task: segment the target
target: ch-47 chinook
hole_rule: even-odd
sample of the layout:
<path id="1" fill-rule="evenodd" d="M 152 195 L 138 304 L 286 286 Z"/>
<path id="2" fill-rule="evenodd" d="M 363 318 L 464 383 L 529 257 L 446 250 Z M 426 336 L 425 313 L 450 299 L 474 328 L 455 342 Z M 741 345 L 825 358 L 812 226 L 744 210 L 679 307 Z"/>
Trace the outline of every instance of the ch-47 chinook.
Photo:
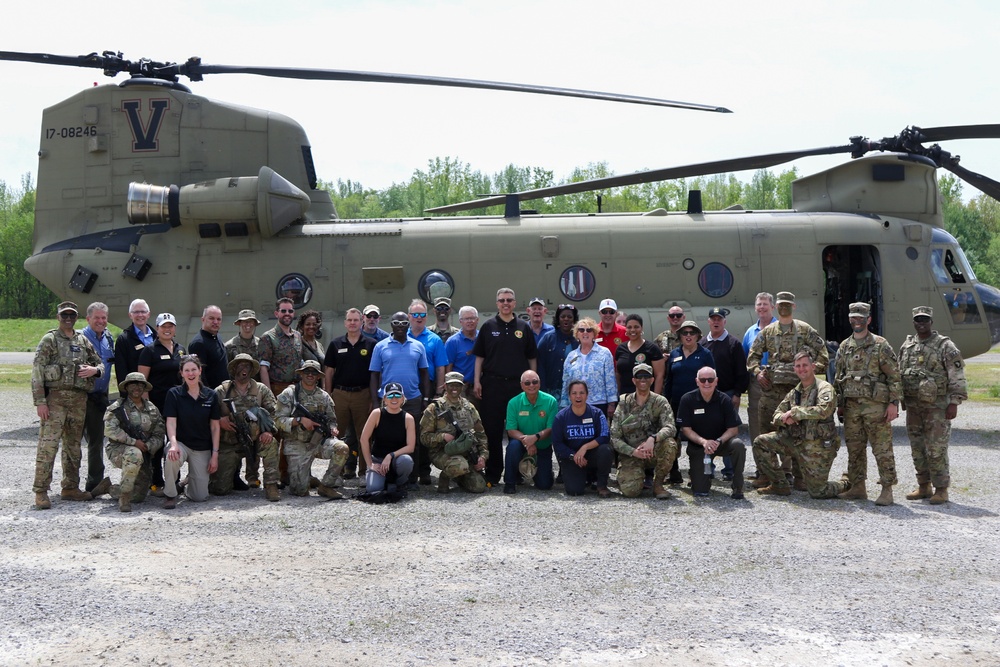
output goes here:
<path id="1" fill-rule="evenodd" d="M 104 301 L 120 325 L 132 297 L 146 297 L 154 311 L 175 313 L 180 329 L 194 334 L 203 305 L 217 304 L 228 314 L 248 307 L 270 315 L 276 296 L 289 296 L 335 323 L 347 308 L 375 302 L 387 312 L 405 308 L 411 299 L 445 296 L 489 310 L 499 286 L 510 286 L 523 297 L 541 295 L 552 305 L 567 302 L 594 311 L 600 299 L 613 296 L 624 311 L 644 314 L 647 334 L 667 328 L 666 310 L 677 303 L 699 320 L 715 305 L 730 308 L 730 330 L 740 331 L 754 319 L 752 304 L 759 291 L 793 290 L 798 296 L 797 316 L 812 322 L 830 340 L 849 335 L 848 304 L 859 299 L 873 303 L 874 328 L 897 345 L 912 329 L 910 311 L 914 305 L 934 305 L 936 329 L 952 337 L 966 356 L 978 355 L 1000 340 L 1000 291 L 977 281 L 957 241 L 943 229 L 935 171 L 943 166 L 997 199 L 1000 183 L 960 167 L 956 157 L 927 142 L 971 138 L 1000 138 L 1000 125 L 908 129 L 896 137 L 871 142 L 857 136 L 845 145 L 676 167 L 487 198 L 430 211 L 442 214 L 504 204 L 504 215 L 366 220 L 340 220 L 326 191 L 318 190 L 309 141 L 300 125 L 280 114 L 217 102 L 191 93 L 177 78 L 220 73 L 491 88 L 724 112 L 721 107 L 590 92 L 468 80 L 323 70 L 205 65 L 193 58 L 182 64 L 129 61 L 111 52 L 78 57 L 0 52 L 0 59 L 100 68 L 110 76 L 127 71 L 133 77 L 121 84 L 91 87 L 42 112 L 33 253 L 24 266 L 60 297 Z M 694 195 L 686 213 L 540 215 L 521 209 L 520 201 L 637 183 L 770 167 L 804 157 L 849 152 L 855 160 L 793 183 L 793 211 L 703 211 Z"/>

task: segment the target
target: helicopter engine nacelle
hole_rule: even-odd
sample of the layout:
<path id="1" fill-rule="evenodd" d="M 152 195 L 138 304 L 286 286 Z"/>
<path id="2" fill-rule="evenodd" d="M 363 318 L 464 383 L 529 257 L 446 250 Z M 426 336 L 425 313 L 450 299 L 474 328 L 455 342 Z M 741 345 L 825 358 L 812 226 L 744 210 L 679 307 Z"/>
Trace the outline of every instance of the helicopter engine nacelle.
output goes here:
<path id="1" fill-rule="evenodd" d="M 310 205 L 310 199 L 308 195 L 268 167 L 262 167 L 256 177 L 233 177 L 201 182 L 181 187 L 175 185 L 160 186 L 143 183 L 130 183 L 127 198 L 127 213 L 130 224 L 154 224 L 167 222 L 173 227 L 215 222 L 244 222 L 255 223 L 262 238 L 270 238 L 294 222 L 303 218 Z"/>

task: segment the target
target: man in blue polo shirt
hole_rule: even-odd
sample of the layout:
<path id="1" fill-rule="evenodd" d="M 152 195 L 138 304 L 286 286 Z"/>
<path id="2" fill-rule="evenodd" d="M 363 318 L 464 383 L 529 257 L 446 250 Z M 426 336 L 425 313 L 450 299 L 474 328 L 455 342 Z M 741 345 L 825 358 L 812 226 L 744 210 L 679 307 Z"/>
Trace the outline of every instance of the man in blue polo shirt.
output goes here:
<path id="1" fill-rule="evenodd" d="M 414 299 L 411 303 L 408 310 L 409 326 L 409 337 L 421 343 L 426 351 L 428 366 L 428 373 L 432 383 L 433 395 L 441 395 L 444 391 L 444 381 L 445 369 L 448 364 L 444 343 L 438 335 L 427 328 L 428 305 L 420 299 Z"/>
<path id="2" fill-rule="evenodd" d="M 472 391 L 475 377 L 475 356 L 472 351 L 478 334 L 479 312 L 474 306 L 464 306 L 459 309 L 460 331 L 445 342 L 445 349 L 448 360 L 447 372 L 462 372 L 466 385 L 465 396 L 479 409 L 478 401 Z"/>
<path id="3" fill-rule="evenodd" d="M 549 394 L 541 391 L 539 376 L 535 371 L 529 370 L 522 373 L 520 380 L 523 392 L 510 400 L 507 407 L 506 426 L 509 441 L 506 449 L 504 479 L 504 494 L 513 494 L 522 476 L 531 476 L 531 470 L 535 468 L 535 487 L 540 490 L 552 489 L 553 482 L 551 429 L 558 407 L 558 400 Z"/>
<path id="4" fill-rule="evenodd" d="M 114 341 L 107 330 L 108 316 L 108 306 L 101 302 L 94 302 L 88 306 L 86 313 L 87 326 L 81 332 L 90 341 L 103 363 L 103 373 L 97 377 L 93 389 L 88 393 L 84 429 L 84 433 L 88 442 L 88 470 L 85 488 L 88 493 L 92 491 L 103 481 L 105 468 L 103 459 L 104 441 L 104 414 L 109 404 L 109 386 L 111 374 L 111 365 L 114 360 Z"/>

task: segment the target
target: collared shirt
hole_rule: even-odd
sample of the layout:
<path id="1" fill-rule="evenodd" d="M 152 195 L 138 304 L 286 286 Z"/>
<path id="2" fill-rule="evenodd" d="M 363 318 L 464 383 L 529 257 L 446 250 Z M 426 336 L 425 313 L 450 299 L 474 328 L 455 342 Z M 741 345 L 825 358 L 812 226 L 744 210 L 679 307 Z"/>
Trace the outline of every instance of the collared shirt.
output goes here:
<path id="1" fill-rule="evenodd" d="M 509 322 L 504 321 L 498 314 L 482 324 L 473 351 L 476 356 L 484 359 L 481 370 L 483 374 L 493 375 L 508 379 L 519 379 L 524 370 L 529 370 L 528 360 L 536 358 L 537 352 L 534 335 L 527 322 L 515 317 Z"/>
<path id="2" fill-rule="evenodd" d="M 425 349 L 419 341 L 408 337 L 402 343 L 391 337 L 378 342 L 373 349 L 369 370 L 381 373 L 379 395 L 382 395 L 385 384 L 389 382 L 398 382 L 403 386 L 404 398 L 408 400 L 422 396 L 419 369 L 427 369 L 429 365 Z"/>
<path id="3" fill-rule="evenodd" d="M 363 388 L 367 390 L 371 379 L 370 366 L 372 355 L 376 342 L 370 338 L 360 335 L 357 343 L 351 344 L 346 334 L 332 340 L 327 349 L 323 365 L 334 369 L 332 382 L 333 388 L 340 387 Z"/>
<path id="4" fill-rule="evenodd" d="M 213 388 L 217 387 L 223 382 L 230 379 L 227 365 L 228 357 L 224 344 L 218 336 L 202 328 L 191 340 L 188 347 L 189 353 L 198 356 L 202 364 L 202 381 L 205 385 Z"/>
<path id="5" fill-rule="evenodd" d="M 180 384 L 181 380 L 179 375 L 180 363 L 180 357 L 186 353 L 182 345 L 174 340 L 173 353 L 169 352 L 158 339 L 150 346 L 144 348 L 140 355 L 138 362 L 140 366 L 149 366 L 148 380 L 153 386 L 149 393 L 149 398 L 162 413 L 164 407 L 166 395 L 169 389 Z"/>
<path id="6" fill-rule="evenodd" d="M 523 392 L 509 401 L 507 408 L 505 428 L 509 430 L 517 430 L 526 435 L 534 435 L 552 426 L 558 410 L 558 402 L 554 397 L 544 391 L 539 391 L 534 404 L 529 401 L 527 394 Z M 540 449 L 545 449 L 551 446 L 551 434 L 546 438 L 539 440 L 536 446 Z"/>
<path id="7" fill-rule="evenodd" d="M 152 341 L 146 344 L 133 325 L 125 328 L 118 334 L 115 344 L 115 359 L 114 363 L 116 377 L 123 380 L 127 374 L 138 370 L 139 358 L 142 350 L 151 345 Z"/>
<path id="8" fill-rule="evenodd" d="M 221 419 L 221 404 L 215 390 L 202 386 L 198 398 L 193 398 L 188 392 L 185 384 L 171 388 L 166 395 L 163 414 L 165 420 L 172 417 L 177 419 L 175 434 L 178 442 L 182 443 L 190 449 L 198 451 L 208 451 L 212 450 L 211 421 Z"/>
<path id="9" fill-rule="evenodd" d="M 696 349 L 689 355 L 685 357 L 681 346 L 674 349 L 670 354 L 666 362 L 666 379 L 664 385 L 664 394 L 668 399 L 675 410 L 684 394 L 697 388 L 697 372 L 706 365 L 715 369 L 715 361 L 711 352 L 701 345 L 697 345 Z"/>
<path id="10" fill-rule="evenodd" d="M 742 343 L 745 355 L 749 354 L 750 348 L 753 342 L 759 335 L 763 329 L 758 320 L 746 330 Z M 761 364 L 767 364 L 768 356 L 767 352 L 765 352 L 762 357 Z M 771 320 L 768 324 L 776 322 L 777 318 L 773 316 Z"/>
<path id="11" fill-rule="evenodd" d="M 448 361 L 444 343 L 438 335 L 425 327 L 419 336 L 414 336 L 411 329 L 407 332 L 408 337 L 421 343 L 424 347 L 427 357 L 432 384 L 435 381 L 433 376 L 437 368 L 447 366 Z"/>
<path id="12" fill-rule="evenodd" d="M 293 329 L 287 334 L 281 329 L 280 324 L 276 324 L 274 328 L 268 331 L 261 337 L 259 348 L 261 366 L 268 367 L 269 382 L 292 383 L 295 379 L 295 373 L 302 361 L 302 345 L 301 334 Z"/>
<path id="13" fill-rule="evenodd" d="M 532 330 L 534 334 L 536 344 L 536 348 L 544 335 L 548 332 L 554 330 L 554 326 L 543 321 L 541 327 L 539 331 L 535 333 L 533 328 Z M 530 322 L 529 325 L 530 328 Z"/>
<path id="14" fill-rule="evenodd" d="M 616 323 L 614 324 L 610 332 L 603 332 L 602 324 L 598 322 L 597 338 L 594 343 L 600 345 L 609 351 L 613 358 L 617 350 L 618 346 L 628 340 L 625 327 Z"/>
<path id="15" fill-rule="evenodd" d="M 750 381 L 750 377 L 746 362 L 746 357 L 741 342 L 724 330 L 722 336 L 714 339 L 711 334 L 701 339 L 700 344 L 712 353 L 718 378 L 718 389 L 729 396 L 741 395 L 747 391 Z"/>
<path id="16" fill-rule="evenodd" d="M 475 356 L 473 350 L 478 333 L 478 329 L 472 338 L 467 337 L 463 331 L 450 337 L 445 343 L 445 349 L 449 364 L 453 366 L 454 371 L 461 372 L 466 383 L 474 383 Z"/>
<path id="17" fill-rule="evenodd" d="M 384 330 L 376 327 L 374 331 L 370 332 L 366 330 L 362 326 L 361 334 L 368 337 L 378 342 L 387 338 L 390 337 L 390 334 Z"/>
<path id="18" fill-rule="evenodd" d="M 741 426 L 742 422 L 738 413 L 727 395 L 717 389 L 713 390 L 712 397 L 707 401 L 703 398 L 698 388 L 685 394 L 681 399 L 676 418 L 678 430 L 685 427 L 691 429 L 699 436 L 708 440 L 718 439 L 729 428 Z"/>
<path id="19" fill-rule="evenodd" d="M 588 402 L 595 405 L 617 403 L 619 399 L 613 356 L 605 347 L 594 344 L 589 353 L 584 354 L 579 347 L 568 354 L 563 368 L 563 384 L 559 400 L 561 408 L 570 406 L 569 385 L 572 380 L 583 380 L 588 385 Z"/>
<path id="20" fill-rule="evenodd" d="M 104 368 L 103 373 L 96 379 L 94 389 L 89 393 L 94 394 L 108 394 L 111 375 L 111 367 L 114 360 L 114 342 L 107 328 L 99 338 L 89 325 L 82 330 L 83 335 L 90 341 L 97 353 L 102 359 Z"/>
<path id="21" fill-rule="evenodd" d="M 155 333 L 152 328 L 147 325 L 145 331 L 141 330 L 133 323 L 131 327 L 138 339 L 142 341 L 143 345 L 147 347 L 151 345 L 155 338 Z"/>

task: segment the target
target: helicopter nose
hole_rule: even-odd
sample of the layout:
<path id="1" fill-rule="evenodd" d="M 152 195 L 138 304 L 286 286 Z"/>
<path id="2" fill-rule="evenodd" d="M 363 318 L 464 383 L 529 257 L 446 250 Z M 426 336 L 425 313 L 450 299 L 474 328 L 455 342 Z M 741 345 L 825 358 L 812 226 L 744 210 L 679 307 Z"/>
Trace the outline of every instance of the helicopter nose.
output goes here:
<path id="1" fill-rule="evenodd" d="M 990 329 L 990 338 L 993 345 L 1000 343 L 1000 290 L 992 286 L 981 283 L 977 283 L 975 288 L 982 302 L 986 319 Z"/>

